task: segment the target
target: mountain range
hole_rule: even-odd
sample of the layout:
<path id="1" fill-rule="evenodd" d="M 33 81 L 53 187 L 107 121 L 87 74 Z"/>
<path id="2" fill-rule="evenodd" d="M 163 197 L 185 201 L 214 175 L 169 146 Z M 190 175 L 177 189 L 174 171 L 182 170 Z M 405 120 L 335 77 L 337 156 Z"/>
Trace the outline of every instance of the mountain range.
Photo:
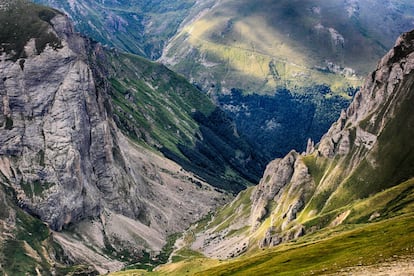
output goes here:
<path id="1" fill-rule="evenodd" d="M 45 0 L 37 0 L 33 2 L 57 8 L 67 14 L 74 22 L 77 30 L 101 43 L 130 53 L 137 54 L 153 59 L 159 58 L 166 43 L 171 36 L 175 34 L 181 23 L 186 17 L 196 2 L 195 0 L 163 1 L 158 0 L 154 1 L 150 0 L 141 1 L 109 0 L 95 0 L 79 1 L 75 0 L 67 1 Z M 202 8 L 206 4 L 200 4 Z"/>
<path id="2" fill-rule="evenodd" d="M 5 27 L 0 30 L 1 52 L 0 159 L 2 206 L 2 254 L 3 274 L 62 272 L 69 263 L 90 263 L 99 272 L 112 271 L 145 258 L 166 259 L 159 256 L 168 236 L 181 231 L 226 201 L 234 193 L 249 186 L 260 178 L 262 160 L 238 134 L 232 121 L 204 95 L 182 77 L 162 66 L 133 55 L 106 49 L 74 32 L 72 22 L 60 12 L 22 0 L 1 2 L 0 23 Z"/>
<path id="3" fill-rule="evenodd" d="M 375 68 L 377 60 L 386 53 L 400 34 L 413 28 L 414 7 L 411 1 L 274 1 L 270 0 L 257 2 L 225 0 L 216 2 L 214 6 L 204 12 L 190 23 L 185 24 L 170 41 L 166 47 L 160 60 L 175 71 L 179 72 L 205 91 L 234 119 L 239 130 L 258 151 L 262 151 L 269 161 L 276 157 L 282 157 L 292 149 L 300 152 L 305 150 L 307 137 L 318 141 L 347 105 L 363 83 L 363 76 Z M 304 109 L 302 116 L 297 113 L 297 106 Z M 245 96 L 234 95 L 234 90 Z M 290 93 L 278 93 L 282 90 Z"/>
<path id="4" fill-rule="evenodd" d="M 414 115 L 411 108 L 414 95 L 414 30 L 402 35 L 391 50 L 380 61 L 375 71 L 368 75 L 362 88 L 357 94 L 350 105 L 330 128 L 317 145 L 309 139 L 306 153 L 291 152 L 284 157 L 273 161 L 269 164 L 259 184 L 244 191 L 217 212 L 191 227 L 176 244 L 177 248 L 172 254 L 172 263 L 159 268 L 157 275 L 243 275 L 251 274 L 266 275 L 322 275 L 375 275 L 382 272 L 398 275 L 411 275 L 412 271 L 413 242 L 414 156 L 412 137 L 414 129 Z"/>
<path id="5" fill-rule="evenodd" d="M 173 70 L 182 74 L 192 83 L 209 95 L 234 121 L 240 133 L 268 163 L 274 158 L 283 156 L 291 150 L 305 151 L 307 138 L 319 141 L 362 84 L 363 76 L 373 69 L 378 59 L 383 56 L 400 34 L 414 27 L 414 7 L 411 1 L 361 1 L 355 0 L 315 1 L 278 1 L 270 0 L 257 2 L 225 0 L 221 1 L 176 1 L 172 3 L 160 1 L 64 1 L 38 0 L 37 2 L 49 5 L 64 11 L 76 22 L 76 29 L 104 44 L 159 60 Z M 305 110 L 301 117 L 297 112 L 302 106 Z M 262 104 L 272 100 L 273 104 Z M 286 90 L 290 93 L 278 93 Z"/>
<path id="6" fill-rule="evenodd" d="M 411 111 L 414 82 L 414 31 L 404 33 L 368 76 L 361 88 L 350 84 L 369 67 L 371 59 L 388 45 L 378 42 L 391 36 L 384 28 L 379 36 L 367 26 L 378 22 L 380 16 L 366 17 L 367 1 L 309 2 L 299 10 L 299 1 L 267 1 L 266 11 L 278 11 L 270 24 L 292 32 L 281 36 L 283 41 L 297 40 L 304 31 L 312 43 L 302 55 L 316 63 L 321 62 L 312 33 L 303 26 L 331 18 L 343 23 L 327 29 L 330 36 L 344 37 L 343 58 L 325 68 L 313 67 L 312 84 L 275 83 L 287 77 L 279 74 L 279 65 L 287 67 L 296 58 L 287 56 L 280 64 L 272 60 L 269 67 L 276 77 L 272 93 L 237 86 L 205 85 L 189 75 L 178 75 L 163 65 L 138 56 L 133 53 L 154 57 L 164 48 L 163 62 L 184 58 L 167 54 L 176 49 L 185 50 L 187 46 L 172 47 L 173 43 L 192 42 L 191 30 L 215 37 L 215 31 L 202 32 L 224 18 L 230 19 L 229 32 L 218 37 L 221 42 L 232 42 L 228 38 L 268 18 L 260 5 L 231 1 L 180 1 L 173 3 L 141 2 L 128 8 L 131 18 L 145 18 L 142 24 L 120 24 L 128 3 L 121 1 L 81 2 L 69 1 L 65 10 L 76 23 L 62 12 L 23 0 L 0 0 L 0 253 L 1 273 L 7 275 L 95 275 L 123 269 L 136 269 L 124 273 L 180 275 L 214 275 L 339 273 L 395 261 L 409 266 L 414 252 L 412 239 L 413 223 L 413 115 Z M 116 43 L 127 39 L 103 36 L 114 44 L 107 47 L 76 32 L 74 27 L 87 29 L 82 21 L 93 13 L 97 17 L 116 18 L 114 25 L 93 22 L 87 25 L 102 34 L 120 25 L 118 35 L 133 32 L 124 26 L 154 29 L 161 21 L 173 28 L 145 37 L 145 43 L 153 43 L 150 38 L 172 37 L 166 47 L 155 44 L 128 49 Z M 379 1 L 370 6 L 387 7 L 381 19 L 404 29 L 411 24 L 410 2 Z M 347 34 L 355 27 L 366 36 L 358 53 L 348 49 Z M 290 141 L 275 151 L 271 143 L 273 133 Z M 363 62 L 346 56 L 365 52 L 373 54 Z M 304 152 L 292 150 L 284 156 L 287 147 L 299 141 Z M 219 71 L 219 63 L 212 65 L 205 54 L 202 61 Z M 285 49 L 301 52 L 294 42 Z M 255 36 L 259 32 L 247 34 L 242 43 Z M 146 271 L 168 261 L 152 273 Z M 292 31 L 293 25 L 301 27 L 303 32 Z M 270 162 L 263 174 L 266 162 L 277 156 L 282 156 Z M 355 71 L 342 70 L 352 63 Z M 319 143 L 309 138 L 318 137 L 325 133 Z M 288 26 L 278 16 L 287 17 Z M 337 54 L 324 50 L 330 58 Z M 327 80 L 339 80 L 338 86 Z"/>

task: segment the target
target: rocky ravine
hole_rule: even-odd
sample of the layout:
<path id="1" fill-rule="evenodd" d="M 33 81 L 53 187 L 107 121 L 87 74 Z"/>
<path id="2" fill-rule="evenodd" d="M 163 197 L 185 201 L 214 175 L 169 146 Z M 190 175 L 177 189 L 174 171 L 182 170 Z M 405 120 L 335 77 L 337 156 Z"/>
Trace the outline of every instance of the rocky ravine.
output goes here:
<path id="1" fill-rule="evenodd" d="M 73 261 L 90 263 L 100 272 L 122 268 L 122 263 L 102 253 L 107 245 L 116 251 L 126 249 L 147 249 L 158 252 L 165 242 L 166 236 L 182 230 L 223 201 L 223 196 L 192 174 L 183 170 L 176 164 L 158 155 L 143 149 L 131 142 L 119 132 L 111 117 L 105 80 L 93 66 L 93 58 L 99 58 L 100 45 L 93 46 L 86 40 L 73 32 L 73 28 L 67 17 L 57 14 L 52 20 L 47 32 L 55 35 L 60 41 L 60 47 L 46 46 L 42 52 L 37 53 L 35 39 L 31 39 L 24 48 L 25 57 L 15 61 L 5 52 L 1 53 L 0 68 L 0 170 L 2 183 L 15 191 L 19 206 L 31 214 L 41 219 L 56 231 L 54 235 Z M 69 226 L 72 233 L 59 232 Z M 201 182 L 201 187 L 194 186 L 194 181 Z"/>
<path id="2" fill-rule="evenodd" d="M 309 140 L 307 152 L 302 154 L 292 151 L 283 158 L 275 160 L 268 165 L 261 181 L 252 191 L 248 190 L 219 212 L 197 236 L 192 248 L 203 252 L 212 257 L 225 258 L 236 256 L 244 252 L 248 248 L 274 246 L 318 229 L 343 223 L 353 216 L 353 211 L 344 207 L 359 199 L 363 199 L 396 185 L 414 176 L 413 146 L 411 138 L 414 134 L 412 107 L 414 80 L 414 30 L 402 35 L 397 41 L 394 47 L 379 63 L 376 70 L 368 76 L 363 88 L 355 97 L 350 106 L 331 127 L 316 146 Z M 364 210 L 366 221 L 382 216 L 374 210 Z M 250 209 L 244 209 L 247 203 Z M 359 221 L 365 217 L 358 217 Z"/>

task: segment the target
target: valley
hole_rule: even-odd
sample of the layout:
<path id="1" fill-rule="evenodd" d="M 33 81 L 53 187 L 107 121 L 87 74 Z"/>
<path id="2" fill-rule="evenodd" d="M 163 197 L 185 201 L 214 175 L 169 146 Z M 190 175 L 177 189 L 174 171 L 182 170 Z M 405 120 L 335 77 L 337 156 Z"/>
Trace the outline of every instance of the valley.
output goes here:
<path id="1" fill-rule="evenodd" d="M 214 6 L 203 13 L 196 19 L 179 30 L 166 46 L 160 61 L 185 76 L 213 98 L 215 102 L 224 107 L 228 105 L 226 100 L 233 91 L 240 91 L 247 97 L 233 97 L 230 110 L 223 108 L 234 119 L 238 128 L 249 140 L 266 147 L 255 146 L 255 149 L 268 156 L 267 161 L 283 156 L 293 149 L 300 152 L 306 150 L 306 141 L 309 137 L 317 142 L 340 114 L 340 110 L 349 104 L 355 91 L 363 85 L 363 77 L 372 70 L 380 57 L 384 55 L 401 33 L 413 27 L 413 4 L 409 1 L 313 1 L 260 1 L 260 5 L 246 1 L 225 0 L 216 2 Z M 266 96 L 262 101 L 266 102 L 273 96 L 276 102 L 284 99 L 278 94 L 279 90 L 288 90 L 294 98 L 300 98 L 300 105 L 305 106 L 303 114 L 307 114 L 307 122 L 296 122 L 297 114 L 293 105 L 292 110 L 279 107 L 269 114 L 264 114 L 246 104 L 250 97 Z M 279 128 L 270 130 L 266 126 L 269 122 Z M 283 122 L 284 117 L 296 123 L 290 125 Z M 309 113 L 307 107 L 316 111 Z M 310 125 L 320 126 L 317 130 Z"/>
<path id="2" fill-rule="evenodd" d="M 26 0 L 0 0 L 0 162 L 0 274 L 9 275 L 222 275 L 298 275 L 368 275 L 413 272 L 414 157 L 413 144 L 414 117 L 411 109 L 414 98 L 414 30 L 413 4 L 409 1 L 262 1 L 261 5 L 244 1 L 91 1 L 36 1 L 53 7 L 41 6 Z"/>

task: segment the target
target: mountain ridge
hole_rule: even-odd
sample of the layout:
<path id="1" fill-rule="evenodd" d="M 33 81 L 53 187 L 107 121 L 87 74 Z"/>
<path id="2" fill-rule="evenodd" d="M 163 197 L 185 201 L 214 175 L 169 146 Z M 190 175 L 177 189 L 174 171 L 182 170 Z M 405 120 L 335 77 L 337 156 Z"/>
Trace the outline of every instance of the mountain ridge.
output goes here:
<path id="1" fill-rule="evenodd" d="M 412 4 L 407 1 L 351 1 L 337 0 L 328 2 L 320 1 L 280 1 L 264 0 L 257 4 L 246 1 L 225 0 L 219 1 L 195 20 L 185 24 L 170 40 L 159 60 L 174 70 L 182 74 L 208 94 L 235 122 L 240 133 L 246 136 L 249 142 L 266 157 L 267 162 L 285 155 L 292 149 L 302 151 L 306 149 L 306 138 L 318 141 L 340 114 L 340 110 L 348 105 L 363 83 L 363 76 L 373 69 L 377 60 L 381 58 L 399 35 L 413 26 Z"/>
<path id="2" fill-rule="evenodd" d="M 414 164 L 412 136 L 414 117 L 410 108 L 414 95 L 414 30 L 400 36 L 395 45 L 379 62 L 376 70 L 366 78 L 364 86 L 355 96 L 350 106 L 331 127 L 316 146 L 309 140 L 307 152 L 302 154 L 292 151 L 283 158 L 277 159 L 269 163 L 259 184 L 244 191 L 234 200 L 222 208 L 201 225 L 195 225 L 184 235 L 189 242 L 181 244 L 177 252 L 187 249 L 202 252 L 207 258 L 201 260 L 191 256 L 187 266 L 179 261 L 177 265 L 193 269 L 191 260 L 209 263 L 211 258 L 221 260 L 234 258 L 240 255 L 245 257 L 226 262 L 222 265 L 216 263 L 212 269 L 205 267 L 195 271 L 208 275 L 231 271 L 239 274 L 256 268 L 248 266 L 250 256 L 255 256 L 255 261 L 261 264 L 260 269 L 268 273 L 285 272 L 277 269 L 285 264 L 279 263 L 270 248 L 275 247 L 276 251 L 282 251 L 286 248 L 297 248 L 296 242 L 324 244 L 324 240 L 312 239 L 314 235 L 323 235 L 331 231 L 340 233 L 346 229 L 368 228 L 375 223 L 386 224 L 389 219 L 411 219 L 412 215 Z M 404 252 L 406 244 L 408 249 L 401 255 L 412 253 L 413 244 L 407 240 L 396 247 L 390 247 L 390 252 Z M 276 262 L 270 267 L 263 266 L 269 259 L 272 255 Z M 378 244 L 365 244 L 367 250 L 382 245 L 382 241 Z M 376 256 L 370 263 L 376 263 L 379 252 L 370 253 Z M 331 258 L 332 264 L 343 255 L 337 255 Z M 169 269 L 168 265 L 161 269 L 165 272 Z M 332 265 L 332 272 L 338 271 Z M 300 253 L 307 254 L 305 249 Z"/>
<path id="3" fill-rule="evenodd" d="M 161 65 L 130 55 L 107 49 L 77 33 L 68 17 L 57 11 L 22 0 L 0 1 L 0 21 L 15 27 L 0 29 L 0 49 L 0 196 L 5 199 L 0 216 L 2 243 L 8 245 L 0 248 L 0 258 L 9 265 L 0 269 L 6 274 L 63 272 L 104 273 L 120 269 L 131 264 L 150 268 L 167 260 L 170 240 L 189 225 L 231 198 L 229 193 L 208 183 L 201 173 L 205 173 L 228 190 L 237 190 L 251 184 L 240 173 L 250 161 L 249 147 L 237 133 L 228 118 L 218 111 L 209 99 L 181 77 Z M 228 166 L 223 174 L 213 174 L 201 166 L 197 169 L 184 165 L 199 160 L 200 148 L 206 151 L 222 147 L 229 149 L 229 156 L 216 155 L 217 161 L 226 158 Z M 182 142 L 195 157 L 179 164 L 165 157 L 161 152 L 162 147 L 173 150 Z M 168 122 L 159 122 L 159 113 L 171 114 Z M 122 122 L 137 129 L 121 128 Z M 136 120 L 141 116 L 145 117 L 146 125 Z M 16 21 L 15 13 L 25 15 Z M 177 150 L 176 156 L 185 156 Z M 197 122 L 193 113 L 200 117 Z M 123 63 L 133 65 L 131 69 Z"/>

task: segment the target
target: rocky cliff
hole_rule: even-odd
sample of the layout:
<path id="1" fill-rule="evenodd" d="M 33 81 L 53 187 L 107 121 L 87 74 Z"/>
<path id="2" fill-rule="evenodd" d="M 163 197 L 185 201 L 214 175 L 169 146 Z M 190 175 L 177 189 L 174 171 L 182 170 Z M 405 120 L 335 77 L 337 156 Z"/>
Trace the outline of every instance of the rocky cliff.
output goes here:
<path id="1" fill-rule="evenodd" d="M 96 65 L 103 56 L 103 50 L 98 44 L 93 44 L 73 31 L 73 27 L 67 17 L 56 11 L 31 4 L 25 1 L 0 1 L 1 25 L 6 26 L 1 32 L 0 90 L 0 183 L 6 191 L 11 213 L 16 199 L 17 205 L 28 213 L 42 220 L 54 231 L 54 241 L 59 243 L 71 262 L 92 264 L 99 272 L 119 269 L 127 262 L 138 262 L 143 256 L 144 249 L 159 253 L 168 235 L 179 232 L 213 208 L 222 203 L 226 196 L 218 192 L 196 176 L 158 154 L 143 148 L 130 140 L 120 132 L 112 118 L 111 103 L 108 95 L 110 86 L 103 73 Z M 121 256 L 121 252 L 130 252 L 129 257 Z M 9 213 L 1 217 L 11 217 Z M 47 267 L 51 262 L 45 261 Z"/>
<path id="2" fill-rule="evenodd" d="M 248 190 L 219 212 L 197 236 L 192 248 L 204 251 L 207 255 L 222 258 L 233 257 L 253 248 L 272 246 L 327 227 L 334 227 L 340 224 L 368 222 L 383 219 L 403 208 L 407 190 L 399 194 L 388 192 L 391 187 L 395 187 L 414 176 L 414 145 L 411 138 L 414 134 L 414 114 L 411 107 L 414 97 L 414 31 L 402 34 L 393 48 L 379 63 L 375 71 L 368 76 L 362 89 L 355 96 L 350 106 L 331 127 L 316 146 L 309 140 L 307 152 L 302 154 L 292 151 L 283 158 L 275 160 L 269 164 L 260 183 L 254 189 Z M 400 207 L 391 211 L 387 206 L 400 203 Z M 377 196 L 382 192 L 389 197 Z"/>

